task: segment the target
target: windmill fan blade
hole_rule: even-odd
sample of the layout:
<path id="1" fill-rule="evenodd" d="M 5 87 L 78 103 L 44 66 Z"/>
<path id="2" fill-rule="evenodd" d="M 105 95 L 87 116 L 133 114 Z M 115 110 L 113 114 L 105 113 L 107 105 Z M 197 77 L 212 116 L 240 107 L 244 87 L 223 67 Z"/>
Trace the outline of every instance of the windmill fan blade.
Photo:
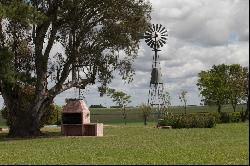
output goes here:
<path id="1" fill-rule="evenodd" d="M 163 27 L 160 32 L 161 33 L 167 28 Z"/>
<path id="2" fill-rule="evenodd" d="M 150 34 L 144 34 L 144 36 L 148 37 L 152 37 L 152 35 Z"/>
<path id="3" fill-rule="evenodd" d="M 154 44 L 155 45 L 153 42 L 150 46 L 152 48 L 154 48 Z"/>
<path id="4" fill-rule="evenodd" d="M 165 41 L 166 40 L 160 39 L 160 43 L 161 42 L 164 44 L 168 43 Z"/>
<path id="5" fill-rule="evenodd" d="M 150 47 L 152 46 L 150 44 L 146 44 Z"/>
<path id="6" fill-rule="evenodd" d="M 160 36 L 168 36 L 168 34 L 163 34 Z"/>
<path id="7" fill-rule="evenodd" d="M 164 44 L 163 45 L 162 41 L 159 41 L 159 43 L 161 46 L 162 48 Z"/>
<path id="8" fill-rule="evenodd" d="M 151 40 L 146 44 L 149 46 L 154 42 Z"/>
<path id="9" fill-rule="evenodd" d="M 158 31 L 158 24 L 156 24 L 156 31 Z"/>
<path id="10" fill-rule="evenodd" d="M 167 40 L 167 38 L 165 37 L 161 37 L 162 40 Z"/>
<path id="11" fill-rule="evenodd" d="M 158 32 L 160 32 L 160 31 L 162 27 L 162 25 L 160 24 Z"/>
<path id="12" fill-rule="evenodd" d="M 153 23 L 153 29 L 155 32 L 155 25 Z"/>
<path id="13" fill-rule="evenodd" d="M 150 42 L 150 47 L 152 47 L 152 44 L 153 46 L 155 42 L 153 41 Z"/>
<path id="14" fill-rule="evenodd" d="M 149 39 L 152 40 L 152 37 L 150 36 L 145 36 L 145 38 L 144 36 L 145 40 Z"/>
<path id="15" fill-rule="evenodd" d="M 152 33 L 154 31 L 152 27 L 153 26 L 149 26 L 149 33 Z"/>
<path id="16" fill-rule="evenodd" d="M 165 44 L 162 42 L 162 40 L 157 41 L 161 44 Z"/>
<path id="17" fill-rule="evenodd" d="M 150 39 L 146 39 L 145 42 L 147 43 L 152 40 Z"/>
<path id="18" fill-rule="evenodd" d="M 151 36 L 151 33 L 149 32 L 145 32 L 145 35 L 150 36 Z"/>
<path id="19" fill-rule="evenodd" d="M 167 33 L 167 30 L 163 31 L 165 32 L 161 32 L 162 34 Z"/>

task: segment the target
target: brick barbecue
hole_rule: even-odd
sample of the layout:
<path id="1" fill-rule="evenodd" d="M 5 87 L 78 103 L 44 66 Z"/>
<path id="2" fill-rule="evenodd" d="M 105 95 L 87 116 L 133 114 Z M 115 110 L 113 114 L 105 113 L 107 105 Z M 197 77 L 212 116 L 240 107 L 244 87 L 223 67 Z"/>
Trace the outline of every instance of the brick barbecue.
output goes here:
<path id="1" fill-rule="evenodd" d="M 62 120 L 61 131 L 63 135 L 68 136 L 103 136 L 103 124 L 101 123 L 90 123 L 90 112 L 86 105 L 84 101 L 79 99 L 68 99 L 67 101 L 66 99 L 66 104 L 63 109 L 62 116 Z"/>

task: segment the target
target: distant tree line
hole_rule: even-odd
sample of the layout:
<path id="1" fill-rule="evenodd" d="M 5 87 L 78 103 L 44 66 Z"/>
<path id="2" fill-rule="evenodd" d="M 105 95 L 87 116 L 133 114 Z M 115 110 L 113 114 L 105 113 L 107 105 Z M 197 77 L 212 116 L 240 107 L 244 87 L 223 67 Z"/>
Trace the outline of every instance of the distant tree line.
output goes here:
<path id="1" fill-rule="evenodd" d="M 98 105 L 92 105 L 88 108 L 108 108 L 100 104 Z"/>

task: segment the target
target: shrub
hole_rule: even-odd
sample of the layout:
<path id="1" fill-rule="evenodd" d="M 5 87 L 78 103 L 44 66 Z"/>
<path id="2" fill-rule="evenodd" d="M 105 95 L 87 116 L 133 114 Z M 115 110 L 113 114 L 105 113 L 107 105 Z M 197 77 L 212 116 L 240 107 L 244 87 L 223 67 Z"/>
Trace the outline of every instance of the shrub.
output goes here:
<path id="1" fill-rule="evenodd" d="M 41 127 L 43 127 L 45 125 L 60 125 L 61 123 L 61 117 L 62 107 L 54 104 L 51 104 L 46 110 L 44 114 L 41 119 Z M 58 117 L 58 121 L 57 123 L 57 119 Z"/>
<path id="2" fill-rule="evenodd" d="M 221 112 L 220 115 L 220 122 L 223 123 L 229 123 L 230 121 L 230 117 L 229 113 L 225 112 Z"/>
<path id="3" fill-rule="evenodd" d="M 246 121 L 246 117 L 245 112 L 241 111 L 243 112 L 234 112 L 230 113 L 226 112 L 221 112 L 220 115 L 220 122 L 223 123 L 235 123 L 242 122 Z"/>
<path id="4" fill-rule="evenodd" d="M 160 120 L 159 125 L 162 126 L 171 126 L 174 128 L 211 128 L 215 126 L 216 125 L 216 121 L 214 116 L 210 114 L 182 114 L 176 115 L 172 114 L 164 117 L 164 119 Z"/>
<path id="5" fill-rule="evenodd" d="M 241 121 L 241 116 L 240 112 L 233 112 L 229 114 L 230 122 L 231 122 L 235 123 L 236 121 L 236 123 Z"/>
<path id="6" fill-rule="evenodd" d="M 218 112 L 211 112 L 213 113 L 208 113 L 215 118 L 216 123 L 220 123 L 221 122 L 220 115 Z"/>
<path id="7" fill-rule="evenodd" d="M 10 126 L 10 120 L 8 120 L 8 111 L 6 107 L 4 107 L 1 111 L 2 118 L 6 120 L 6 125 L 9 126 Z"/>
<path id="8" fill-rule="evenodd" d="M 241 111 L 240 114 L 242 123 L 243 122 L 244 122 L 248 119 L 249 121 L 249 112 L 247 111 Z"/>

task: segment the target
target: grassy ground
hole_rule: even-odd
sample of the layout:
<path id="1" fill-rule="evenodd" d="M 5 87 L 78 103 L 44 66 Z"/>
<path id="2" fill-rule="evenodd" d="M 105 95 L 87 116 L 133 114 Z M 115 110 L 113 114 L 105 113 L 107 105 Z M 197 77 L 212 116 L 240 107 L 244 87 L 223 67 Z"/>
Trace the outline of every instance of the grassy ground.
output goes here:
<path id="1" fill-rule="evenodd" d="M 121 113 L 122 112 L 118 109 L 109 109 L 103 108 L 105 109 L 90 109 L 91 115 L 91 121 L 94 122 L 113 123 L 119 123 L 123 121 Z M 128 115 L 127 116 L 127 120 L 129 123 L 134 122 L 139 122 L 143 123 L 143 117 L 141 112 L 139 112 L 137 108 L 132 108 L 134 109 L 128 109 L 127 111 Z M 215 106 L 188 106 L 187 109 L 187 113 L 192 113 L 211 112 L 217 112 L 217 107 Z M 183 113 L 185 112 L 183 107 L 179 107 L 175 106 L 174 107 L 170 107 L 168 110 L 169 113 Z M 224 112 L 233 112 L 232 106 L 230 105 L 226 105 L 224 106 L 223 106 L 221 111 Z M 155 110 L 151 116 L 149 120 L 152 121 L 156 121 L 157 117 L 157 113 Z M 242 111 L 246 109 L 246 105 L 239 105 L 236 110 L 237 111 Z"/>
<path id="2" fill-rule="evenodd" d="M 117 125 L 105 126 L 104 131 L 104 137 L 66 137 L 60 136 L 60 130 L 44 128 L 43 131 L 47 132 L 47 136 L 34 139 L 9 139 L 5 138 L 5 133 L 0 133 L 0 164 L 238 164 L 249 164 L 249 123 L 218 124 L 215 128 L 209 129 L 159 129 L 153 128 L 153 123 L 146 127 L 139 123 L 131 123 L 125 127 L 123 124 Z"/>

